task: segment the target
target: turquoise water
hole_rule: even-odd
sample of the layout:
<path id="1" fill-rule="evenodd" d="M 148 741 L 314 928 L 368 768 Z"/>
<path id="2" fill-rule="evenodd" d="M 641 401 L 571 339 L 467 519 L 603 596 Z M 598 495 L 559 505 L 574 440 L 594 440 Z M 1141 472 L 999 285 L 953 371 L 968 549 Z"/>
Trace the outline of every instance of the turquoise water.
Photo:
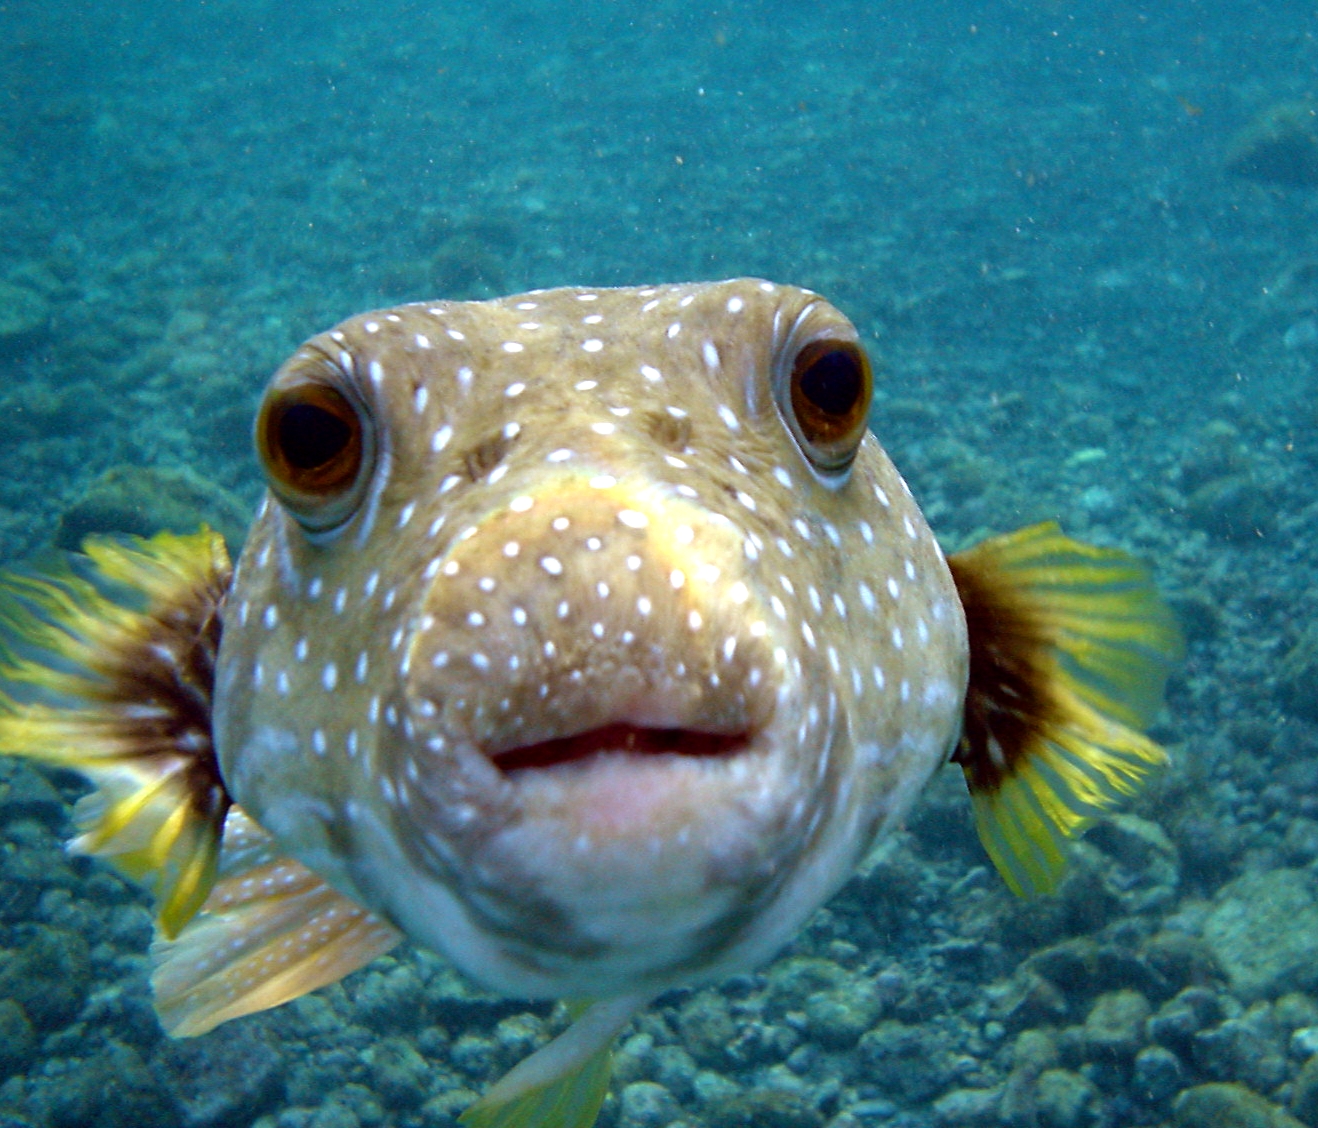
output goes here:
<path id="1" fill-rule="evenodd" d="M 603 286 L 755 274 L 817 288 L 847 312 L 883 363 L 873 425 L 948 547 L 1041 517 L 1151 559 L 1183 622 L 1190 649 L 1154 734 L 1172 748 L 1175 765 L 1125 817 L 1089 835 L 1074 879 L 1055 900 L 1019 905 L 984 866 L 957 780 L 942 779 L 878 863 L 817 915 L 782 964 L 714 991 L 665 996 L 627 1032 L 604 1125 L 1193 1125 L 1224 1123 L 1216 1099 L 1263 1124 L 1270 1103 L 1318 1126 L 1318 662 L 1315 466 L 1318 456 L 1318 128 L 1304 107 L 1318 72 L 1318 23 L 1308 7 L 857 3 L 791 5 L 160 3 L 0 6 L 0 560 L 10 565 L 96 530 L 145 532 L 205 516 L 239 543 L 260 482 L 249 448 L 250 417 L 269 373 L 306 337 L 359 310 L 406 300 L 481 297 L 567 282 Z M 149 1008 L 147 899 L 100 864 L 62 855 L 74 782 L 4 762 L 0 779 L 0 1124 L 444 1128 L 466 1101 L 559 1022 L 550 1009 L 481 995 L 424 952 L 387 959 L 319 995 L 188 1043 L 164 1040 Z"/>

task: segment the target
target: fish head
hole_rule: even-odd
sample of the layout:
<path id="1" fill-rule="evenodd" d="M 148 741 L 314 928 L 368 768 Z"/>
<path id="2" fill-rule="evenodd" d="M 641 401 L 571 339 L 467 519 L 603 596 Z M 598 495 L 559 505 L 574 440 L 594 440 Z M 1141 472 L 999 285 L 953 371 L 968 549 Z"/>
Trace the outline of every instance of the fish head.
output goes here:
<path id="1" fill-rule="evenodd" d="M 256 428 L 270 487 L 234 575 L 218 660 L 214 731 L 222 774 L 235 799 L 305 865 L 480 981 L 513 995 L 596 996 L 713 978 L 766 959 L 843 880 L 878 832 L 898 819 L 955 742 L 966 675 L 965 626 L 946 563 L 908 490 L 866 425 L 872 374 L 851 322 L 812 292 L 748 280 L 617 290 L 555 289 L 490 301 L 409 305 L 356 317 L 306 343 L 272 378 Z"/>

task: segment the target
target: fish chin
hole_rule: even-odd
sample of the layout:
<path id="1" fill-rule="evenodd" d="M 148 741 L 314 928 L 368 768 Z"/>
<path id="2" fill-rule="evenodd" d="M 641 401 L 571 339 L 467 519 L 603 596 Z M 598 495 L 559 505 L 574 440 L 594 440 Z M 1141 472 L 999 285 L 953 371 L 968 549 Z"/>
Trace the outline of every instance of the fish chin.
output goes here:
<path id="1" fill-rule="evenodd" d="M 390 914 L 411 934 L 436 945 L 473 977 L 504 991 L 535 995 L 587 995 L 665 986 L 748 965 L 765 953 L 744 954 L 744 936 L 762 906 L 771 903 L 802 855 L 812 811 L 797 800 L 807 787 L 777 725 L 728 736 L 615 724 L 506 751 L 491 791 L 515 796 L 501 819 L 477 819 L 470 833 L 444 836 L 413 806 L 405 824 L 395 817 L 396 844 L 409 859 L 406 867 L 390 866 Z M 800 921 L 793 918 L 768 942 L 771 951 Z M 665 747 L 678 734 L 690 737 L 681 751 Z M 435 883 L 436 870 L 463 878 Z"/>

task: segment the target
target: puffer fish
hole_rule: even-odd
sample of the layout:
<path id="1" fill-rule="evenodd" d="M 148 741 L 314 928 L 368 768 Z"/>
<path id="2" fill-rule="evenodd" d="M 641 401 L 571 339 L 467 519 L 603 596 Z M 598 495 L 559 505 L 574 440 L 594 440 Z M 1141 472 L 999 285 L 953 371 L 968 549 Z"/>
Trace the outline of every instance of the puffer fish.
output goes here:
<path id="1" fill-rule="evenodd" d="M 215 533 L 87 542 L 83 561 L 49 576 L 10 575 L 4 612 L 9 630 L 0 750 L 83 771 L 96 788 L 80 805 L 77 849 L 105 856 L 156 891 L 155 997 L 166 1030 L 189 1036 L 335 981 L 406 938 L 439 952 L 474 981 L 512 996 L 571 1000 L 574 1025 L 508 1073 L 463 1115 L 475 1126 L 592 1125 L 607 1089 L 612 1038 L 647 1001 L 672 986 L 712 982 L 770 960 L 905 813 L 938 767 L 951 759 L 964 770 L 982 843 L 1011 889 L 1026 895 L 1051 890 L 1063 873 L 1065 843 L 1166 757 L 1144 734 L 1179 641 L 1143 565 L 1040 524 L 947 558 L 868 424 L 875 375 L 853 325 L 812 291 L 745 279 L 624 289 L 553 289 L 488 301 L 411 304 L 354 317 L 305 343 L 271 378 L 254 433 L 269 488 L 235 570 Z"/>

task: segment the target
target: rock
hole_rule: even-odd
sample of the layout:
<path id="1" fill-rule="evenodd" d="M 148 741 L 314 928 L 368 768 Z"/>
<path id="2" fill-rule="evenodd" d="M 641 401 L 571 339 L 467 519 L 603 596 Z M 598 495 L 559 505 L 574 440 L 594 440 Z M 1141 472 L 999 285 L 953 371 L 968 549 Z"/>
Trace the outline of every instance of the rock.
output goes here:
<path id="1" fill-rule="evenodd" d="M 1099 1114 L 1099 1094 L 1097 1089 L 1085 1076 L 1066 1069 L 1050 1069 L 1042 1073 L 1037 1083 L 1036 1104 L 1040 1124 L 1045 1128 L 1083 1128 L 1095 1122 Z"/>
<path id="2" fill-rule="evenodd" d="M 943 1056 L 927 1027 L 908 1025 L 896 1020 L 883 1020 L 859 1040 L 857 1052 L 867 1079 L 883 1096 L 910 1104 L 922 1103 L 932 1098 L 946 1087 L 949 1073 Z"/>
<path id="3" fill-rule="evenodd" d="M 1232 139 L 1226 153 L 1226 167 L 1232 174 L 1262 183 L 1301 188 L 1318 186 L 1318 124 L 1315 119 L 1315 107 L 1305 101 L 1286 101 L 1266 108 Z"/>
<path id="4" fill-rule="evenodd" d="M 156 1075 L 168 1080 L 184 1111 L 187 1128 L 226 1128 L 251 1122 L 264 1111 L 278 1105 L 284 1094 L 285 1057 L 279 1047 L 250 1025 L 238 1024 L 226 1029 L 224 1037 L 206 1040 L 169 1040 L 161 1042 L 151 1062 Z"/>
<path id="5" fill-rule="evenodd" d="M 683 1044 L 694 1059 L 702 1065 L 717 1069 L 729 1065 L 728 1048 L 736 1037 L 737 1031 L 725 998 L 715 990 L 704 990 L 689 998 L 678 1012 L 677 1023 Z"/>
<path id="6" fill-rule="evenodd" d="M 33 926 L 26 944 L 19 948 L 0 951 L 0 998 L 11 998 L 19 1003 L 36 1029 L 43 1033 L 53 1032 L 72 1022 L 84 1005 L 91 982 L 88 945 L 80 934 L 46 926 Z"/>
<path id="7" fill-rule="evenodd" d="M 744 1092 L 710 1107 L 704 1118 L 708 1128 L 823 1128 L 824 1118 L 817 1109 L 797 1094 L 770 1089 L 757 1089 Z"/>
<path id="8" fill-rule="evenodd" d="M 983 1125 L 995 1125 L 999 1123 L 998 1108 L 1002 1093 L 1001 1089 L 961 1088 L 951 1090 L 937 1099 L 932 1106 L 935 1124 L 947 1128 L 972 1128 Z"/>
<path id="9" fill-rule="evenodd" d="M 139 466 L 118 466 L 107 471 L 92 483 L 83 497 L 62 515 L 54 540 L 58 547 L 76 551 L 87 535 L 107 533 L 130 534 L 147 537 L 163 530 L 191 534 L 204 521 L 223 535 L 232 553 L 241 547 L 250 518 L 249 509 L 221 487 L 187 469 Z"/>
<path id="10" fill-rule="evenodd" d="M 49 1078 L 48 1115 L 51 1128 L 80 1128 L 93 1124 L 100 1128 L 136 1128 L 145 1124 L 157 1128 L 182 1128 L 184 1121 L 182 1109 L 172 1095 L 152 1074 L 135 1050 L 111 1041 L 95 1055 L 78 1063 L 76 1068 L 56 1078 Z"/>
<path id="11" fill-rule="evenodd" d="M 1260 1002 L 1239 1018 L 1227 1019 L 1215 1027 L 1198 1032 L 1193 1038 L 1192 1049 L 1195 1062 L 1209 1079 L 1222 1081 L 1239 1081 L 1258 1091 L 1269 1092 L 1284 1080 L 1286 1072 L 1285 1049 L 1268 1004 Z"/>
<path id="12" fill-rule="evenodd" d="M 680 1109 L 672 1095 L 660 1084 L 649 1081 L 637 1081 L 626 1085 L 621 1091 L 618 1128 L 663 1128 L 679 1115 Z"/>
<path id="13" fill-rule="evenodd" d="M 65 828 L 69 815 L 68 806 L 55 788 L 43 775 L 27 764 L 17 764 L 7 779 L 0 781 L 0 825 L 19 820 L 33 820 L 58 833 Z"/>
<path id="14" fill-rule="evenodd" d="M 431 1067 L 406 1038 L 393 1037 L 367 1047 L 362 1056 L 367 1069 L 372 1089 L 388 1107 L 396 1109 L 412 1109 L 422 1104 L 429 1096 Z"/>
<path id="15" fill-rule="evenodd" d="M 1294 715 L 1310 722 L 1318 722 L 1318 627 L 1310 624 L 1301 634 L 1297 642 L 1282 659 L 1278 671 L 1278 694 L 1283 705 Z"/>
<path id="16" fill-rule="evenodd" d="M 1138 1098 L 1148 1103 L 1156 1105 L 1168 1100 L 1180 1089 L 1184 1079 L 1184 1069 L 1178 1055 L 1162 1046 L 1149 1046 L 1139 1051 L 1135 1058 L 1131 1081 L 1132 1086 Z"/>
<path id="17" fill-rule="evenodd" d="M 1295 989 L 1306 990 L 1318 984 L 1318 908 L 1310 877 L 1305 871 L 1281 868 L 1245 875 L 1228 883 L 1219 891 L 1217 903 L 1204 924 L 1204 939 L 1231 981 L 1234 993 L 1249 1001 Z"/>
<path id="18" fill-rule="evenodd" d="M 1318 1128 L 1318 1056 L 1313 1056 L 1306 1061 L 1295 1079 L 1290 1100 L 1290 1109 L 1300 1121 L 1311 1128 Z"/>
<path id="19" fill-rule="evenodd" d="M 1003 1090 L 999 1113 L 1002 1123 L 1009 1125 L 1032 1126 L 1037 1122 L 1037 1081 L 1043 1072 L 1057 1063 L 1058 1051 L 1056 1040 L 1048 1030 L 1025 1030 L 1017 1037 L 1013 1050 L 1013 1066 Z"/>
<path id="20" fill-rule="evenodd" d="M 372 966 L 357 982 L 353 991 L 354 1020 L 381 1034 L 402 1033 L 413 1029 L 426 1013 L 425 988 L 415 967 L 408 961 L 382 961 L 379 967 Z"/>
<path id="21" fill-rule="evenodd" d="M 1203 987 L 1192 987 L 1184 990 L 1161 1007 L 1148 1023 L 1148 1033 L 1151 1039 L 1176 1050 L 1189 1048 L 1196 1033 L 1220 1020 L 1223 1016 L 1222 1004 L 1215 993 Z"/>
<path id="22" fill-rule="evenodd" d="M 1173 1106 L 1175 1128 L 1304 1128 L 1300 1123 L 1280 1108 L 1241 1084 L 1216 1082 L 1196 1086 L 1182 1091 Z"/>
<path id="23" fill-rule="evenodd" d="M 1236 543 L 1249 543 L 1270 534 L 1274 530 L 1276 509 L 1271 490 L 1247 473 L 1239 473 L 1211 481 L 1198 488 L 1186 499 L 1185 514 L 1192 525 L 1221 540 Z"/>
<path id="24" fill-rule="evenodd" d="M 33 288 L 11 282 L 0 282 L 0 358 L 12 360 L 25 354 L 48 333 L 52 314 L 51 307 L 45 298 Z"/>
<path id="25" fill-rule="evenodd" d="M 1152 1010 L 1142 994 L 1133 990 L 1120 990 L 1099 995 L 1084 1023 L 1084 1039 L 1088 1053 L 1095 1057 L 1128 1058 L 1134 1055 L 1144 1041 L 1144 1026 Z"/>
<path id="26" fill-rule="evenodd" d="M 881 1009 L 880 997 L 868 984 L 858 983 L 848 988 L 814 992 L 805 1001 L 805 1030 L 807 1037 L 829 1050 L 849 1050 L 877 1018 Z"/>
<path id="27" fill-rule="evenodd" d="M 37 1042 L 33 1028 L 23 1008 L 11 998 L 0 998 L 0 1080 L 23 1071 L 31 1062 L 35 1054 Z"/>

